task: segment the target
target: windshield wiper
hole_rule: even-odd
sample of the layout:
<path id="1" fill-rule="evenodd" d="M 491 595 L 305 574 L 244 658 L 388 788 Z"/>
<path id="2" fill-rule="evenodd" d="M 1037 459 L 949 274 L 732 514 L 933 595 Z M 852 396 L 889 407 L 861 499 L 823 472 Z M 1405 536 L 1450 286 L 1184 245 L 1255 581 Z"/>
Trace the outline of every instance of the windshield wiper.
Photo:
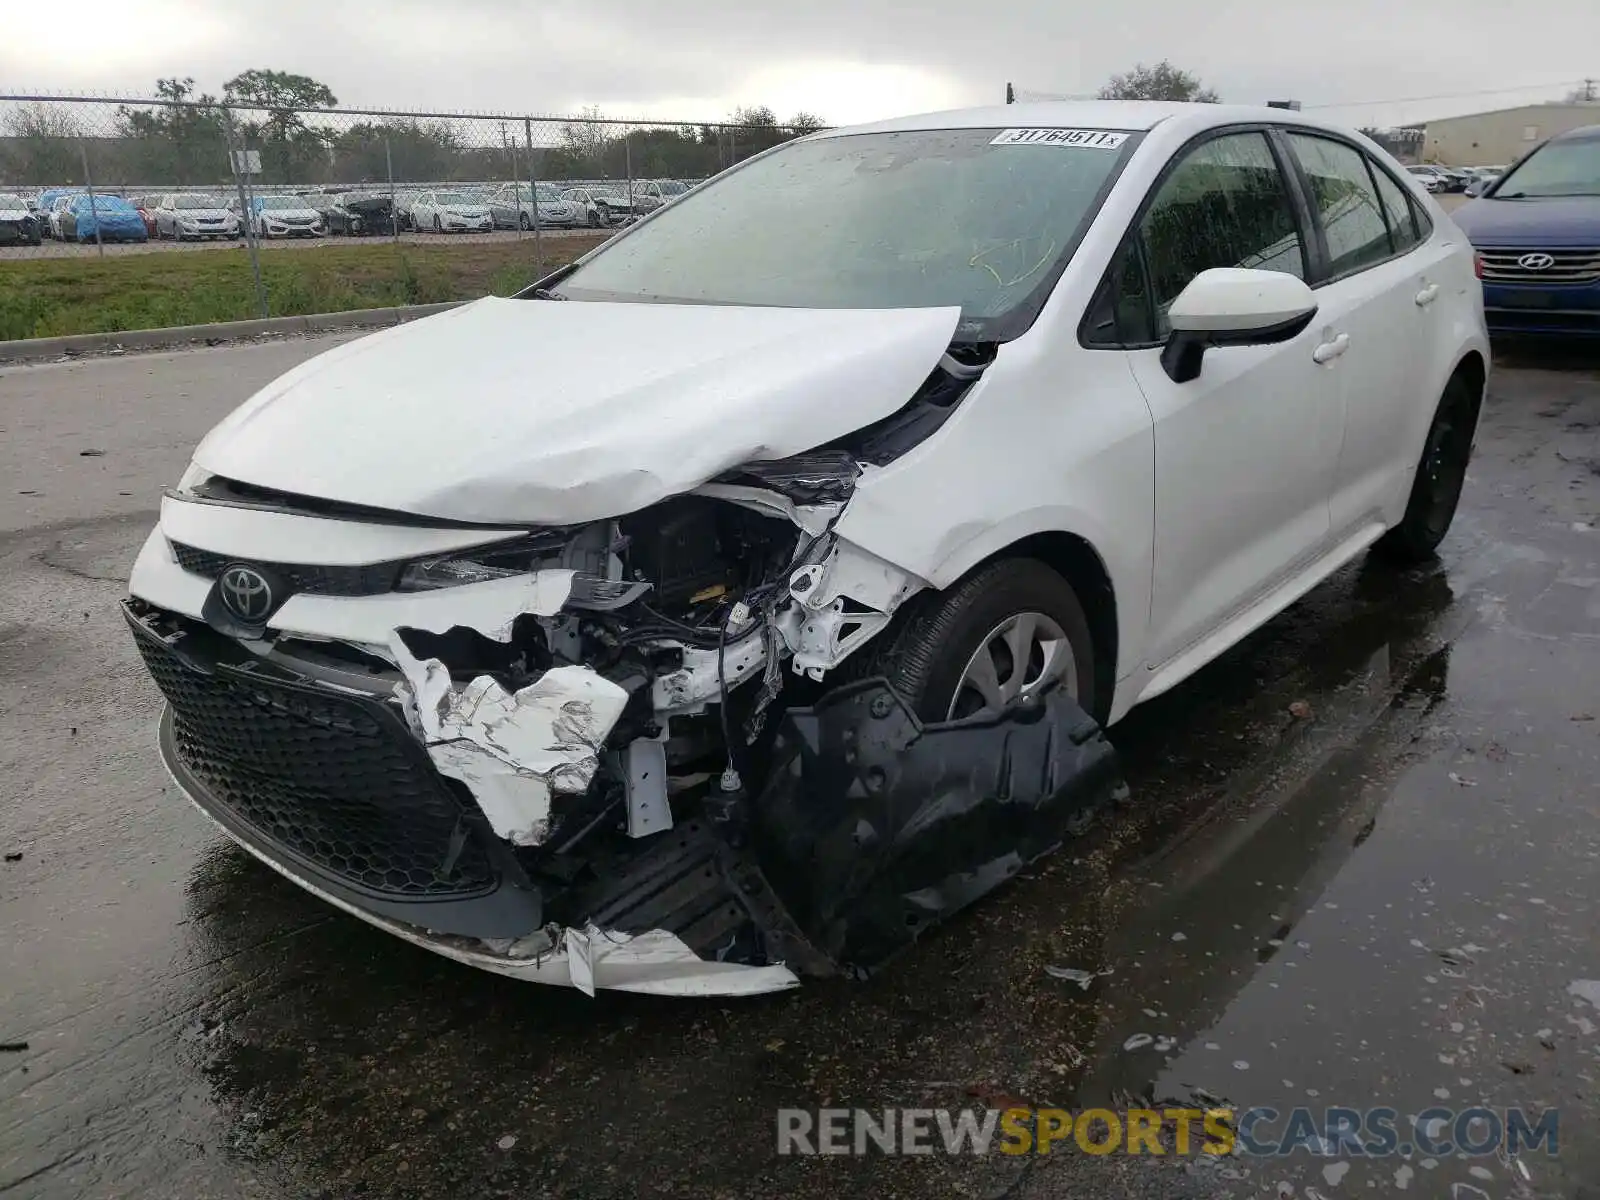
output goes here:
<path id="1" fill-rule="evenodd" d="M 555 301 L 566 301 L 570 298 L 547 288 L 534 288 L 530 294 L 537 299 Z"/>

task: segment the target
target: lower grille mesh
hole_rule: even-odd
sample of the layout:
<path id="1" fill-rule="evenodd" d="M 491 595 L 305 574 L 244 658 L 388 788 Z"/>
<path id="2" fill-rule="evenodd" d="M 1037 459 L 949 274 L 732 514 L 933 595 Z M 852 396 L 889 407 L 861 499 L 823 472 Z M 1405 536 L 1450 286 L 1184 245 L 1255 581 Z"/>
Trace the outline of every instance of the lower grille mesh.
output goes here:
<path id="1" fill-rule="evenodd" d="M 166 643 L 136 620 L 132 623 L 142 657 L 173 710 L 177 755 L 216 800 L 265 837 L 353 885 L 372 892 L 408 899 L 442 898 L 485 891 L 497 884 L 497 874 L 480 844 L 466 833 L 462 801 L 443 784 L 399 718 L 377 701 L 348 697 L 226 666 L 214 666 L 208 674 L 189 665 Z"/>

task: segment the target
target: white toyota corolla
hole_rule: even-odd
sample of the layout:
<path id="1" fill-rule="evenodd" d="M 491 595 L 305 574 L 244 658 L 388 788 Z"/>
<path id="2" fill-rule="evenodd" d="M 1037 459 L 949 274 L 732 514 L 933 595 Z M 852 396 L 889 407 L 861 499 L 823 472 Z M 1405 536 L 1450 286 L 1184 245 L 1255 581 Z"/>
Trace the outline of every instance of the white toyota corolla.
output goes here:
<path id="1" fill-rule="evenodd" d="M 160 751 L 182 790 L 247 850 L 334 905 L 457 960 L 532 981 L 669 993 L 749 993 L 791 986 L 801 974 L 865 971 L 1070 837 L 1118 786 L 1103 726 L 1175 685 L 1368 548 L 1404 560 L 1428 557 L 1450 527 L 1466 471 L 1490 359 L 1471 246 L 1419 184 L 1369 140 L 1294 112 L 1208 105 L 1097 103 L 1018 106 L 922 116 L 812 135 L 741 163 L 513 299 L 488 299 L 331 349 L 252 396 L 201 443 L 133 568 L 126 616 L 166 700 Z"/>

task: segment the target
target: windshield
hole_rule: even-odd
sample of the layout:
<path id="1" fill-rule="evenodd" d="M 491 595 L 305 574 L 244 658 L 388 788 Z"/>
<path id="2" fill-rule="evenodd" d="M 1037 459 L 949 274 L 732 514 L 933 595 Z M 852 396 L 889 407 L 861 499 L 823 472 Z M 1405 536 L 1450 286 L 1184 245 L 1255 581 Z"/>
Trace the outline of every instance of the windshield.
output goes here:
<path id="1" fill-rule="evenodd" d="M 266 196 L 257 198 L 257 208 L 265 210 L 287 210 L 304 209 L 308 207 L 307 201 L 296 197 L 276 196 Z"/>
<path id="2" fill-rule="evenodd" d="M 1551 141 L 1537 150 L 1501 179 L 1493 197 L 1500 199 L 1600 195 L 1600 136 Z"/>
<path id="3" fill-rule="evenodd" d="M 649 300 L 814 308 L 897 308 L 959 306 L 964 314 L 963 339 L 999 338 L 1007 316 L 1052 284 L 1134 141 L 1123 134 L 1106 134 L 1097 145 L 1010 141 L 996 129 L 957 129 L 850 135 L 791 143 L 691 192 L 600 252 L 559 283 L 560 292 L 576 298 Z"/>
<path id="4" fill-rule="evenodd" d="M 685 184 L 674 182 L 667 182 L 659 184 L 659 190 L 663 196 L 676 196 L 684 194 L 687 190 Z"/>
<path id="5" fill-rule="evenodd" d="M 214 196 L 194 195 L 178 196 L 175 203 L 175 208 L 179 210 L 211 210 L 224 208 L 226 204 L 219 198 Z"/>
<path id="6" fill-rule="evenodd" d="M 18 209 L 25 208 L 26 204 L 21 197 L 12 194 L 0 193 L 0 208 L 11 209 Z"/>
<path id="7" fill-rule="evenodd" d="M 458 206 L 479 204 L 481 202 L 474 197 L 464 193 L 438 193 L 436 199 L 437 204 L 448 206 L 453 205 Z"/>

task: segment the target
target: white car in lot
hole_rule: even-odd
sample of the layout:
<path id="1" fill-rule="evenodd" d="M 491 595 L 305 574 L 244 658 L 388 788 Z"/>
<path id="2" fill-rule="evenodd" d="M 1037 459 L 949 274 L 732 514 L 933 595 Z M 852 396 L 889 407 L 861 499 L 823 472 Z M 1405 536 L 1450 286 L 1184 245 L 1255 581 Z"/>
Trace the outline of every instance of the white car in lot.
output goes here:
<path id="1" fill-rule="evenodd" d="M 164 195 L 154 211 L 158 239 L 170 238 L 175 241 L 239 238 L 242 234 L 243 225 L 238 213 L 230 210 L 226 201 L 217 195 L 176 193 Z"/>
<path id="2" fill-rule="evenodd" d="M 1490 352 L 1471 246 L 1403 168 L 1367 139 L 1299 112 L 1227 106 L 1112 103 L 1009 105 L 816 133 L 749 159 L 512 299 L 490 298 L 333 348 L 263 388 L 203 439 L 133 567 L 126 617 L 166 701 L 160 751 L 182 791 L 252 853 L 331 904 L 460 962 L 535 982 L 677 994 L 748 993 L 793 986 L 800 975 L 869 970 L 1078 830 L 1115 789 L 1116 764 L 1100 728 L 1181 682 L 1367 549 L 1404 562 L 1429 557 L 1452 524 L 1486 383 Z"/>
<path id="3" fill-rule="evenodd" d="M 253 203 L 255 236 L 262 239 L 298 237 L 321 237 L 326 235 L 327 229 L 322 213 L 311 205 L 306 198 L 290 195 L 263 195 L 255 198 Z"/>
<path id="4" fill-rule="evenodd" d="M 411 205 L 412 227 L 419 231 L 440 233 L 453 232 L 490 232 L 494 227 L 493 215 L 488 203 L 481 197 L 471 193 L 450 191 L 430 191 L 417 195 Z"/>

